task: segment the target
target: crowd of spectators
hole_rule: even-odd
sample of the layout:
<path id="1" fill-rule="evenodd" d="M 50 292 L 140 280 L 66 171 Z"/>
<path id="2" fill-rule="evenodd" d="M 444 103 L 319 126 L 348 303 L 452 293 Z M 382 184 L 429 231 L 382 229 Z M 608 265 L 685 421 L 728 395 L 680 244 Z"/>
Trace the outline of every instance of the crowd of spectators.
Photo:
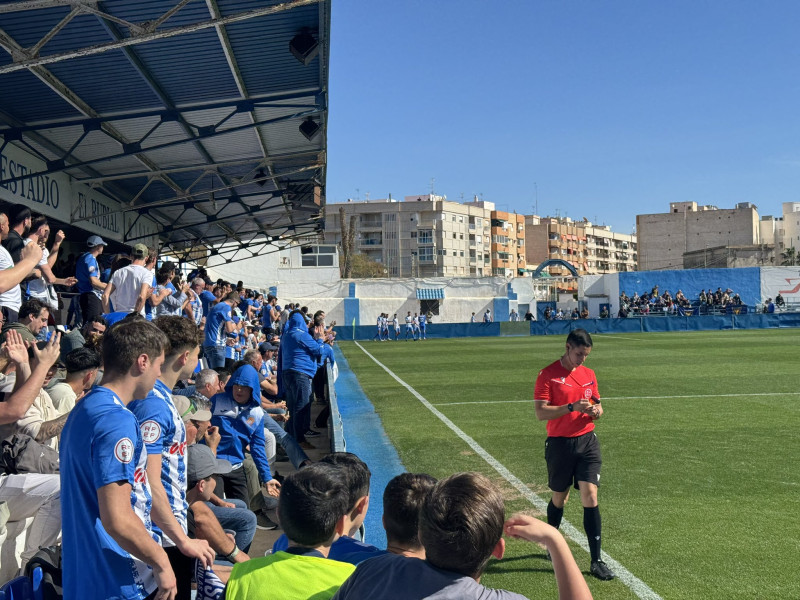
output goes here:
<path id="1" fill-rule="evenodd" d="M 721 286 L 715 290 L 703 288 L 695 299 L 690 299 L 679 289 L 673 296 L 669 290 L 659 292 L 659 286 L 655 285 L 649 292 L 638 293 L 634 292 L 633 296 L 628 296 L 623 290 L 620 294 L 619 301 L 618 317 L 622 318 L 633 315 L 647 316 L 654 314 L 681 315 L 694 313 L 693 309 L 698 308 L 698 314 L 710 311 L 720 310 L 724 311 L 729 307 L 735 307 L 743 305 L 740 295 L 729 288 L 722 290 Z"/>
<path id="2" fill-rule="evenodd" d="M 310 423 L 313 398 L 324 401 L 327 364 L 332 364 L 335 335 L 324 314 L 224 280 L 211 280 L 201 268 L 183 279 L 177 265 L 141 243 L 110 261 L 100 260 L 108 244 L 98 235 L 89 236 L 85 253 L 58 260 L 64 233 L 57 232 L 50 246 L 47 220 L 18 205 L 0 215 L 0 440 L 14 447 L 13 461 L 4 456 L 0 484 L 0 532 L 6 522 L 30 521 L 18 561 L 11 565 L 4 551 L 3 578 L 10 578 L 47 549 L 47 557 L 60 548 L 63 598 L 190 598 L 194 579 L 198 598 L 250 599 L 263 597 L 264 589 L 280 590 L 270 598 L 330 598 L 343 583 L 338 598 L 394 597 L 404 584 L 403 597 L 426 597 L 441 590 L 454 592 L 441 597 L 480 597 L 486 590 L 478 581 L 490 557 L 503 556 L 503 534 L 542 543 L 550 551 L 559 586 L 579 599 L 591 596 L 561 534 L 539 520 L 518 515 L 505 522 L 502 498 L 491 482 L 476 474 L 458 474 L 439 483 L 425 475 L 402 474 L 388 485 L 384 499 L 384 521 L 389 542 L 384 550 L 355 539 L 369 507 L 369 468 L 353 454 L 334 453 L 314 464 L 306 453 L 320 434 Z M 256 530 L 279 528 L 270 511 L 276 511 L 283 534 L 268 557 L 252 559 L 248 553 Z M 61 308 L 55 286 L 77 286 L 67 327 L 55 324 L 54 313 Z M 274 468 L 287 460 L 297 470 L 283 479 Z M 314 421 L 316 429 L 327 426 L 328 407 Z M 398 585 L 377 585 L 390 574 Z M 497 598 L 519 598 L 516 594 L 499 592 Z"/>

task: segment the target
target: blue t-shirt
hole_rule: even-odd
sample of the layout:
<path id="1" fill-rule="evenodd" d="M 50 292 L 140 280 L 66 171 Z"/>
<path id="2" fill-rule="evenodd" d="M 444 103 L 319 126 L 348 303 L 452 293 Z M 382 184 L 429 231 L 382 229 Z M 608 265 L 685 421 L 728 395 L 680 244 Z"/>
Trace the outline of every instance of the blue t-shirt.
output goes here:
<path id="1" fill-rule="evenodd" d="M 82 293 L 94 291 L 90 277 L 100 277 L 100 271 L 98 263 L 96 259 L 91 253 L 87 252 L 79 257 L 76 266 L 76 274 L 78 291 Z"/>
<path id="2" fill-rule="evenodd" d="M 188 504 L 186 500 L 187 479 L 186 474 L 186 428 L 172 400 L 171 391 L 163 382 L 157 380 L 153 389 L 143 400 L 134 400 L 129 405 L 129 409 L 136 417 L 140 425 L 140 430 L 148 455 L 162 455 L 161 482 L 166 492 L 169 504 L 176 519 L 186 534 Z M 170 547 L 176 545 L 153 523 L 153 531 L 161 536 L 164 547 Z"/>
<path id="3" fill-rule="evenodd" d="M 202 303 L 203 316 L 207 317 L 212 303 L 216 301 L 216 298 L 212 292 L 205 290 L 199 296 Z"/>
<path id="4" fill-rule="evenodd" d="M 422 314 L 420 314 L 418 318 L 418 320 L 420 328 L 425 328 L 427 320 L 427 319 L 426 315 Z"/>
<path id="5" fill-rule="evenodd" d="M 387 551 L 354 539 L 348 536 L 341 536 L 331 545 L 328 557 L 330 559 L 348 563 L 356 565 L 365 560 L 388 553 Z M 273 554 L 279 551 L 285 551 L 289 546 L 287 535 L 283 534 L 275 541 L 272 550 Z"/>
<path id="6" fill-rule="evenodd" d="M 226 302 L 220 302 L 211 309 L 206 320 L 204 346 L 225 346 L 226 338 L 227 333 L 225 329 L 225 323 L 232 321 L 231 313 L 233 308 Z"/>
<path id="7" fill-rule="evenodd" d="M 111 598 L 144 599 L 158 587 L 150 566 L 129 554 L 106 532 L 101 523 L 97 491 L 108 484 L 122 481 L 132 485 L 130 497 L 132 510 L 156 542 L 161 542 L 153 532 L 150 518 L 151 498 L 146 471 L 147 456 L 136 418 L 110 389 L 97 386 L 71 411 L 61 436 L 60 473 L 63 542 L 62 547 L 64 597 L 91 600 L 106 600 Z M 87 580 L 88 568 L 91 572 L 91 581 Z"/>

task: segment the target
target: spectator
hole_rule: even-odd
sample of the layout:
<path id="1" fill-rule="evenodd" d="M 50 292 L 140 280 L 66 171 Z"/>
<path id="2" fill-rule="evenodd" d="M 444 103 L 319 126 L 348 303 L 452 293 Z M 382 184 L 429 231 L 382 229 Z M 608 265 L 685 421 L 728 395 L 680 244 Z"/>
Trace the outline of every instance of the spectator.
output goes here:
<path id="1" fill-rule="evenodd" d="M 77 280 L 77 288 L 80 295 L 80 304 L 83 323 L 88 322 L 94 317 L 103 313 L 103 308 L 101 300 L 101 296 L 107 285 L 100 280 L 100 269 L 97 258 L 102 254 L 107 243 L 99 236 L 93 235 L 88 238 L 87 243 L 89 250 L 78 258 L 76 274 Z"/>
<path id="2" fill-rule="evenodd" d="M 519 321 L 519 316 L 516 310 L 512 309 L 510 314 L 509 317 L 509 321 L 510 321 L 514 322 Z"/>
<path id="3" fill-rule="evenodd" d="M 199 332 L 193 324 L 182 317 L 164 316 L 153 321 L 154 325 L 165 334 L 168 341 L 165 347 L 165 356 L 160 375 L 144 399 L 131 402 L 128 407 L 138 420 L 147 455 L 146 473 L 151 488 L 153 532 L 160 538 L 177 580 L 177 599 L 188 600 L 191 594 L 192 559 L 197 558 L 209 567 L 215 558 L 207 543 L 197 540 L 192 540 L 187 536 L 186 469 L 185 457 L 186 439 L 186 428 L 172 398 L 171 392 L 178 380 L 188 377 L 196 368 L 199 352 Z"/>
<path id="4" fill-rule="evenodd" d="M 19 284 L 30 274 L 42 258 L 42 250 L 38 243 L 22 247 L 19 261 L 14 261 L 5 246 L 0 246 L 0 307 L 5 323 L 12 323 L 17 321 L 18 312 L 22 302 L 22 296 Z M 10 233 L 8 226 L 10 221 L 5 214 L 0 213 L 0 238 L 4 243 Z"/>
<path id="5" fill-rule="evenodd" d="M 147 456 L 137 420 L 126 407 L 134 398 L 143 398 L 152 390 L 164 359 L 163 354 L 168 341 L 163 332 L 143 319 L 119 322 L 105 337 L 103 347 L 104 378 L 71 413 L 62 435 L 61 480 L 63 495 L 63 549 L 62 554 L 64 597 L 103 600 L 114 597 L 143 599 L 157 590 L 166 598 L 175 597 L 176 583 L 167 555 L 153 537 L 150 514 L 150 489 L 146 474 Z M 91 565 L 93 575 L 91 585 L 87 585 L 87 565 Z"/>
<path id="6" fill-rule="evenodd" d="M 354 538 L 363 524 L 369 505 L 369 488 L 371 475 L 367 465 L 354 454 L 347 452 L 335 452 L 324 457 L 320 462 L 335 465 L 342 469 L 342 477 L 346 485 L 349 508 L 344 513 L 345 527 L 339 538 L 334 542 L 330 549 L 329 558 L 353 564 L 357 564 L 364 560 L 374 557 L 384 552 L 376 547 L 359 541 Z M 284 550 L 289 546 L 288 532 L 276 541 L 273 546 L 273 552 Z"/>
<path id="7" fill-rule="evenodd" d="M 301 312 L 293 311 L 287 323 L 287 331 L 282 340 L 280 356 L 284 393 L 288 409 L 292 416 L 288 425 L 289 434 L 304 448 L 313 450 L 313 446 L 305 440 L 305 434 L 310 428 L 310 409 L 311 381 L 316 372 L 320 360 L 326 358 L 333 362 L 333 354 L 330 346 L 321 340 L 315 340 L 308 332 L 307 326 Z"/>
<path id="8" fill-rule="evenodd" d="M 39 300 L 48 306 L 50 312 L 49 323 L 55 325 L 52 312 L 59 309 L 59 300 L 53 285 L 73 286 L 78 280 L 74 277 L 59 278 L 55 276 L 52 269 L 56 262 L 59 249 L 65 238 L 64 232 L 60 230 L 56 233 L 54 244 L 49 251 L 45 246 L 50 234 L 50 229 L 46 218 L 38 215 L 34 220 L 29 234 L 24 241 L 25 246 L 31 243 L 38 243 L 42 249 L 42 257 L 33 273 L 34 277 L 27 282 L 27 293 L 30 298 Z"/>
<path id="9" fill-rule="evenodd" d="M 206 320 L 203 352 L 208 361 L 208 366 L 213 369 L 225 367 L 225 353 L 227 334 L 232 333 L 237 329 L 231 314 L 233 305 L 238 301 L 238 296 L 235 292 L 231 292 L 220 302 L 212 308 Z"/>
<path id="10" fill-rule="evenodd" d="M 16 330 L 23 338 L 27 342 L 35 342 L 42 328 L 46 327 L 49 316 L 49 310 L 46 305 L 40 301 L 35 299 L 31 299 L 22 304 L 19 310 L 17 322 L 7 323 L 2 327 L 2 340 L 4 340 L 8 331 L 12 329 Z"/>
<path id="11" fill-rule="evenodd" d="M 175 287 L 172 282 L 176 275 L 176 264 L 170 261 L 163 263 L 156 274 L 156 285 L 151 296 L 151 303 L 155 309 L 153 313 L 157 316 L 164 316 L 173 315 L 180 316 L 183 312 L 183 308 L 188 301 L 189 284 L 183 281 L 179 285 L 179 289 Z"/>
<path id="12" fill-rule="evenodd" d="M 24 246 L 24 238 L 28 236 L 32 226 L 32 214 L 30 209 L 23 205 L 14 205 L 9 212 L 8 219 L 10 228 L 6 236 L 2 241 L 2 245 L 8 252 L 12 260 L 15 264 L 19 262 L 22 257 L 21 253 Z"/>
<path id="13" fill-rule="evenodd" d="M 580 317 L 582 319 L 588 319 L 589 317 L 589 312 L 588 307 L 584 306 L 585 307 L 581 310 Z"/>
<path id="14" fill-rule="evenodd" d="M 493 591 L 480 584 L 481 576 L 491 558 L 502 559 L 505 548 L 503 533 L 545 545 L 551 555 L 561 598 L 577 600 L 591 599 L 591 594 L 571 554 L 567 543 L 556 529 L 530 516 L 518 515 L 504 522 L 504 506 L 501 494 L 487 478 L 477 473 L 459 473 L 437 483 L 424 502 L 420 514 L 420 538 L 426 552 L 426 560 L 391 554 L 377 557 L 360 564 L 334 597 L 338 600 L 378 600 L 397 599 L 412 600 L 433 597 L 466 599 L 493 598 L 505 600 L 525 599 L 520 595 L 505 591 Z"/>
<path id="15" fill-rule="evenodd" d="M 260 484 L 268 495 L 277 497 L 280 485 L 272 476 L 266 456 L 264 444 L 264 412 L 261 405 L 257 372 L 251 365 L 245 365 L 238 368 L 225 386 L 225 392 L 212 396 L 212 424 L 220 429 L 221 439 L 216 456 L 230 461 L 234 466 L 233 472 L 221 477 L 226 497 L 242 499 L 249 506 L 247 483 L 241 465 L 245 458 L 245 447 L 249 445 L 250 452 L 258 470 Z"/>
<path id="16" fill-rule="evenodd" d="M 203 303 L 200 295 L 204 292 L 205 284 L 202 278 L 197 277 L 191 283 L 191 287 L 188 292 L 189 296 L 189 300 L 184 309 L 186 316 L 193 320 L 198 327 L 203 328 L 205 323 L 204 320 L 204 314 Z"/>
<path id="17" fill-rule="evenodd" d="M 61 531 L 61 490 L 58 474 L 10 474 L 0 477 L 0 502 L 5 502 L 9 510 L 9 521 L 22 521 L 29 518 L 33 519 L 28 531 L 24 550 L 21 555 L 22 569 L 40 548 L 56 543 Z M 36 359 L 27 378 L 0 403 L 0 425 L 13 424 L 25 415 L 35 400 L 53 363 L 57 360 L 59 353 L 60 333 L 56 332 L 42 350 L 35 346 L 33 353 Z M 13 363 L 19 372 L 24 372 L 30 363 L 26 346 L 18 332 L 11 331 L 0 353 L 1 357 Z"/>
<path id="18" fill-rule="evenodd" d="M 79 347 L 64 355 L 63 360 L 66 370 L 66 379 L 50 388 L 48 392 L 57 411 L 61 414 L 67 414 L 74 408 L 75 404 L 94 384 L 101 365 L 100 355 L 97 351 L 89 348 Z"/>
<path id="19" fill-rule="evenodd" d="M 486 323 L 490 323 L 493 321 L 490 309 L 487 308 L 483 316 L 483 322 Z"/>
<path id="20" fill-rule="evenodd" d="M 535 320 L 534 316 L 530 310 L 527 310 L 525 315 L 524 316 L 524 320 L 527 321 L 531 321 Z"/>
<path id="21" fill-rule="evenodd" d="M 104 290 L 102 296 L 102 305 L 104 314 L 111 312 L 111 302 L 115 312 L 122 312 L 126 313 L 135 312 L 145 315 L 145 305 L 151 290 L 152 273 L 145 267 L 151 252 L 145 244 L 136 244 L 133 249 L 131 264 L 121 268 L 114 272 L 109 283 Z"/>
<path id="22" fill-rule="evenodd" d="M 388 552 L 409 557 L 425 559 L 425 550 L 419 538 L 419 516 L 420 510 L 427 496 L 435 486 L 437 479 L 425 474 L 404 473 L 391 479 L 385 489 L 383 496 L 383 525 L 386 532 Z"/>
<path id="23" fill-rule="evenodd" d="M 58 447 L 58 438 L 65 424 L 67 415 L 61 415 L 57 410 L 48 392 L 44 389 L 60 365 L 58 361 L 48 368 L 43 384 L 30 407 L 22 418 L 12 423 L 0 425 L 0 439 L 5 439 L 16 433 L 26 434 L 36 441 L 57 451 Z M 30 375 L 31 369 L 28 363 L 24 363 L 16 369 L 15 380 L 25 381 Z M 35 365 L 36 359 L 32 345 L 27 350 L 30 363 Z M 35 344 L 41 351 L 47 347 L 47 342 L 42 341 Z"/>
<path id="24" fill-rule="evenodd" d="M 309 599 L 322 600 L 332 597 L 335 591 L 354 570 L 354 566 L 328 558 L 330 549 L 336 538 L 344 532 L 346 524 L 347 491 L 341 481 L 340 468 L 329 464 L 317 463 L 288 476 L 284 482 L 278 509 L 280 521 L 289 539 L 289 546 L 286 551 L 281 551 L 234 566 L 225 593 L 226 600 L 254 600 L 264 597 L 265 590 L 274 590 L 282 600 Z"/>

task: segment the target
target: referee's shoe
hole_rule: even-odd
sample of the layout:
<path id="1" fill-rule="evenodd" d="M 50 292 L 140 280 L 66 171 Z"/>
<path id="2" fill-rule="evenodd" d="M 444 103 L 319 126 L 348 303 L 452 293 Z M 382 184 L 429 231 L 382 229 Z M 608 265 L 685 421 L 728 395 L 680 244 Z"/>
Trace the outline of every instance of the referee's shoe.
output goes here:
<path id="1" fill-rule="evenodd" d="M 615 574 L 611 571 L 604 561 L 600 560 L 592 561 L 590 568 L 590 573 L 597 578 L 601 580 L 611 580 L 615 578 Z"/>

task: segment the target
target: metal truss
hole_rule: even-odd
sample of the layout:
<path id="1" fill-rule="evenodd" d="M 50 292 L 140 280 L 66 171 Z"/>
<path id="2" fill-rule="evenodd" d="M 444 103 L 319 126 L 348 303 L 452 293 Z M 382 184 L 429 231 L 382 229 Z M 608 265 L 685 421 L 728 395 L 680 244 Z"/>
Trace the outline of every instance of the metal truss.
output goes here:
<path id="1" fill-rule="evenodd" d="M 182 0 L 159 18 L 143 23 L 133 23 L 97 8 L 98 3 L 87 0 L 34 0 L 0 5 L 0 14 L 4 13 L 55 8 L 72 7 L 71 12 L 38 42 L 30 49 L 21 49 L 12 53 L 13 62 L 0 68 L 0 74 L 58 62 L 70 59 L 98 54 L 108 51 L 156 40 L 163 39 L 260 17 L 266 16 L 299 7 L 319 3 L 324 0 L 294 0 L 273 6 L 235 13 L 224 17 L 219 16 L 211 19 L 173 28 L 157 30 L 166 21 L 191 1 Z M 131 34 L 115 41 L 44 56 L 39 55 L 39 50 L 74 18 L 84 14 L 92 14 L 120 25 L 128 29 Z"/>

